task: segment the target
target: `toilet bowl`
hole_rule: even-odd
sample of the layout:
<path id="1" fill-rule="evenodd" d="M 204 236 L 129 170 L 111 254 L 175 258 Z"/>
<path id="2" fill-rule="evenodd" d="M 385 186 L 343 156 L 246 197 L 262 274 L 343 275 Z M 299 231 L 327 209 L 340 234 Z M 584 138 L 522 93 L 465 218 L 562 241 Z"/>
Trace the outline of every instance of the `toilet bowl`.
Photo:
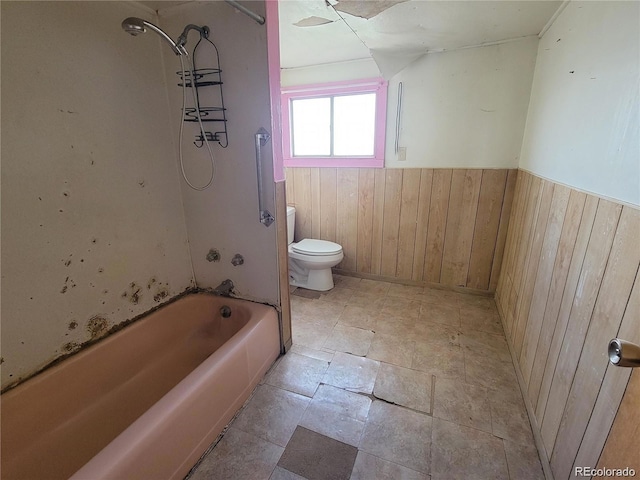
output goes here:
<path id="1" fill-rule="evenodd" d="M 293 242 L 295 222 L 295 207 L 287 206 L 287 214 L 289 273 L 290 285 L 318 291 L 326 291 L 332 289 L 334 285 L 331 268 L 341 262 L 344 257 L 341 245 L 333 242 L 315 239 L 304 239 L 297 243 Z"/>

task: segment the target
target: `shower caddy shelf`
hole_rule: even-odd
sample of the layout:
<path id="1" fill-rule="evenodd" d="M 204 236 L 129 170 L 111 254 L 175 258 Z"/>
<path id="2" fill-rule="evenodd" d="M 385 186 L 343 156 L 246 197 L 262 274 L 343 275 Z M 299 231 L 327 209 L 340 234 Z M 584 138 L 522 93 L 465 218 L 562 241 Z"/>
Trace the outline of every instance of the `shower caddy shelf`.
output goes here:
<path id="1" fill-rule="evenodd" d="M 203 146 L 204 140 L 218 142 L 221 147 L 226 148 L 228 144 L 226 109 L 224 105 L 224 100 L 222 88 L 223 84 L 218 49 L 208 38 L 208 28 L 205 37 L 202 33 L 192 52 L 193 71 L 185 70 L 184 75 L 182 71 L 175 72 L 180 79 L 179 87 L 195 88 L 195 97 L 197 105 L 193 107 L 186 107 L 183 112 L 185 122 L 198 122 L 197 110 L 199 110 L 200 118 L 203 123 L 214 123 L 217 128 L 211 128 L 212 131 L 205 130 L 204 137 L 201 131 L 195 138 L 194 145 L 199 148 Z M 196 68 L 196 53 L 203 40 L 211 45 L 215 51 L 217 66 L 208 68 Z M 219 106 L 200 106 L 200 95 L 199 88 L 203 87 L 213 87 L 218 89 Z"/>

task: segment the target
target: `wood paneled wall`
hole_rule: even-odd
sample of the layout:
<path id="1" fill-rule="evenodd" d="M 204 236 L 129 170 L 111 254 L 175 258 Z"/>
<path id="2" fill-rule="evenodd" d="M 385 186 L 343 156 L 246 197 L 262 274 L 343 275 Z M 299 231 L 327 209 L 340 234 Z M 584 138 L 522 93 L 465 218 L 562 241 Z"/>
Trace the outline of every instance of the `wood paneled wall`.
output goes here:
<path id="1" fill-rule="evenodd" d="M 640 280 L 637 275 L 640 264 L 640 213 L 638 209 L 593 196 L 537 177 L 524 171 L 519 171 L 511 221 L 496 298 L 508 338 L 517 361 L 524 394 L 555 479 L 573 478 L 574 466 L 596 466 L 628 382 L 630 369 L 609 366 L 606 346 L 611 338 L 618 337 L 640 343 Z"/>
<path id="2" fill-rule="evenodd" d="M 286 172 L 287 203 L 296 206 L 295 239 L 315 238 L 337 242 L 342 245 L 345 257 L 338 268 L 352 272 L 494 292 L 501 266 L 516 178 L 517 170 L 497 169 L 475 170 L 455 169 L 288 168 Z"/>

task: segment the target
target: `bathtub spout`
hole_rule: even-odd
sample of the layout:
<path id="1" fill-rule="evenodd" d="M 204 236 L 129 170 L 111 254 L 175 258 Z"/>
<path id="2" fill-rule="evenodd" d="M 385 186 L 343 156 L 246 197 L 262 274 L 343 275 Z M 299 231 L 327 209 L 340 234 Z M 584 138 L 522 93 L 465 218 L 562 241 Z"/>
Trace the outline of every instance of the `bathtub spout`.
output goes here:
<path id="1" fill-rule="evenodd" d="M 213 291 L 214 294 L 229 297 L 234 287 L 233 281 L 229 279 L 225 279 L 220 285 L 216 287 Z"/>

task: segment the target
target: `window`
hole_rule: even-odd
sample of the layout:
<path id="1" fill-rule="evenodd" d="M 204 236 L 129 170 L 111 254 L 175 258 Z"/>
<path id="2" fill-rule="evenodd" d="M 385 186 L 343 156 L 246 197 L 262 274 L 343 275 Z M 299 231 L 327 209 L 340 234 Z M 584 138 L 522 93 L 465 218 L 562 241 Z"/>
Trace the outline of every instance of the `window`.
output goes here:
<path id="1" fill-rule="evenodd" d="M 384 167 L 384 155 L 387 82 L 381 79 L 373 79 L 318 85 L 291 87 L 282 90 L 284 166 L 293 167 Z"/>

